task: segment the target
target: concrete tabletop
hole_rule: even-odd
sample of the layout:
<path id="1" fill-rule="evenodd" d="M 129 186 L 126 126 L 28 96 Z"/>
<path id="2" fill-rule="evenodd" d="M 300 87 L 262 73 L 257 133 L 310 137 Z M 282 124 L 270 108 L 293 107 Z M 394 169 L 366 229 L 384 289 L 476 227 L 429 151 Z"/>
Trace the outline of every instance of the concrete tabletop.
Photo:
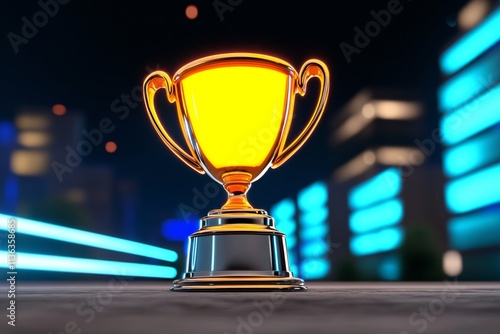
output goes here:
<path id="1" fill-rule="evenodd" d="M 18 282 L 15 300 L 15 327 L 8 325 L 9 317 L 3 315 L 0 333 L 68 334 L 89 333 L 152 334 L 189 333 L 246 334 L 260 333 L 287 334 L 339 333 L 402 334 L 413 333 L 500 334 L 500 283 L 479 283 L 448 281 L 429 283 L 308 283 L 309 290 L 305 292 L 222 292 L 218 293 L 176 292 L 169 291 L 172 282 L 140 282 L 113 278 L 102 282 L 76 283 L 67 282 L 39 283 Z M 9 301 L 2 295 L 2 309 L 8 314 Z"/>

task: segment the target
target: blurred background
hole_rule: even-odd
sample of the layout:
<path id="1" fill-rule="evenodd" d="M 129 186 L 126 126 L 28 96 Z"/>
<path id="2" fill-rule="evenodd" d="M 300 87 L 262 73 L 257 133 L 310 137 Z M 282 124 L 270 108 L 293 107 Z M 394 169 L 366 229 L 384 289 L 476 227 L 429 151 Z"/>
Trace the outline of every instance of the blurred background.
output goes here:
<path id="1" fill-rule="evenodd" d="M 328 2 L 312 0 L 305 2 L 251 0 L 102 2 L 58 0 L 8 2 L 0 15 L 1 51 L 0 168 L 0 252 L 6 256 L 9 235 L 9 217 L 16 217 L 17 266 L 26 280 L 102 279 L 102 275 L 121 274 L 151 278 L 179 278 L 184 268 L 187 236 L 198 228 L 198 219 L 224 203 L 226 195 L 220 185 L 186 167 L 164 146 L 149 123 L 142 99 L 142 82 L 149 73 L 160 68 L 171 75 L 183 65 L 200 57 L 225 52 L 257 52 L 282 58 L 298 69 L 309 58 L 321 59 L 331 68 L 332 84 L 326 112 L 315 133 L 300 151 L 280 168 L 268 171 L 249 191 L 250 202 L 274 215 L 278 229 L 286 233 L 290 264 L 296 276 L 309 280 L 361 281 L 366 280 L 441 280 L 451 276 L 463 280 L 500 280 L 500 2 L 484 0 L 430 1 L 393 0 Z M 319 84 L 311 79 L 306 97 L 297 97 L 292 136 L 302 129 L 313 108 Z M 179 143 L 183 140 L 173 106 L 156 94 L 163 121 Z M 123 262 L 146 265 L 134 273 L 119 273 L 104 269 Z M 176 269 L 167 273 L 156 271 L 162 266 Z"/>

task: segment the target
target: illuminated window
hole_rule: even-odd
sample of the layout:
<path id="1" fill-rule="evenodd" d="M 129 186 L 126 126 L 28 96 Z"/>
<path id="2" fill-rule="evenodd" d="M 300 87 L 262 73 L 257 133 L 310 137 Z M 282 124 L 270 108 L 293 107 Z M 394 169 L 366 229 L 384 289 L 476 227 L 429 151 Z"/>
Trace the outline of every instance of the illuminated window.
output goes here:
<path id="1" fill-rule="evenodd" d="M 499 110 L 500 100 L 500 50 L 496 46 L 500 40 L 500 7 L 444 51 L 440 60 L 441 71 L 449 76 L 438 91 L 438 102 L 443 115 L 440 125 L 444 145 L 443 162 L 444 173 L 447 178 L 444 191 L 446 207 L 452 216 L 447 225 L 450 248 L 463 251 L 500 246 L 500 161 L 500 114 Z M 461 259 L 459 269 L 450 272 L 461 273 Z"/>
<path id="2" fill-rule="evenodd" d="M 299 229 L 300 245 L 299 250 L 301 263 L 300 264 L 300 275 L 305 279 L 311 280 L 324 278 L 330 273 L 330 265 L 329 254 L 331 250 L 330 241 L 328 237 L 329 228 L 328 219 L 329 214 L 328 205 L 328 188 L 326 183 L 318 181 L 299 192 L 297 199 L 299 211 Z"/>
<path id="3" fill-rule="evenodd" d="M 349 245 L 352 254 L 356 256 L 364 256 L 393 251 L 401 246 L 404 236 L 403 229 L 399 226 L 404 216 L 404 205 L 399 196 L 402 190 L 402 177 L 400 168 L 391 167 L 352 188 L 348 194 L 348 202 L 351 212 L 349 219 L 349 227 L 352 233 Z M 379 264 L 378 271 L 379 277 L 385 280 L 397 280 L 400 275 L 400 259 L 389 252 Z"/>

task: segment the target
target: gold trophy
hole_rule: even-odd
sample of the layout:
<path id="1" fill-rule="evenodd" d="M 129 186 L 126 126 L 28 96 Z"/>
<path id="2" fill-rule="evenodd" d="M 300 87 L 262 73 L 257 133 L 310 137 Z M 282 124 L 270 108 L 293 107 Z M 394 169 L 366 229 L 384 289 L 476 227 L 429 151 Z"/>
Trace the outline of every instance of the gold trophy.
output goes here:
<path id="1" fill-rule="evenodd" d="M 249 53 L 231 53 L 210 56 L 196 60 L 182 67 L 171 78 L 164 71 L 155 71 L 146 78 L 143 86 L 144 100 L 149 118 L 155 130 L 166 146 L 184 163 L 201 174 L 205 173 L 222 185 L 228 194 L 227 202 L 219 209 L 212 210 L 201 220 L 200 229 L 189 237 L 189 243 L 186 270 L 182 279 L 174 281 L 173 291 L 213 291 L 306 290 L 303 280 L 294 277 L 289 268 L 284 234 L 275 229 L 273 219 L 265 210 L 253 208 L 247 199 L 247 192 L 253 182 L 259 179 L 269 168 L 277 168 L 289 159 L 311 135 L 324 112 L 329 90 L 329 71 L 324 63 L 315 59 L 306 61 L 299 72 L 283 60 L 266 55 Z M 307 83 L 314 76 L 320 81 L 320 95 L 312 116 L 297 138 L 286 144 L 293 117 L 295 94 L 305 95 Z M 154 104 L 154 96 L 158 89 L 164 89 L 169 102 L 176 104 L 179 122 L 190 152 L 185 151 L 173 140 L 161 122 Z"/>

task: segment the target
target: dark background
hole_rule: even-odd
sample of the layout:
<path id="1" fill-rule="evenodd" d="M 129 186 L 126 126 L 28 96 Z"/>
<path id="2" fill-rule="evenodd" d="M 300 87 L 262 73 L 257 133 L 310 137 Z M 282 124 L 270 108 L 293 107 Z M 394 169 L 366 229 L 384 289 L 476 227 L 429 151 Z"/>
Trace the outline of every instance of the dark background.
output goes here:
<path id="1" fill-rule="evenodd" d="M 342 41 L 353 45 L 356 26 L 362 27 L 373 19 L 369 12 L 386 9 L 389 1 L 269 1 L 245 0 L 224 13 L 221 21 L 212 1 L 73 1 L 59 7 L 59 11 L 28 43 L 19 45 L 19 52 L 15 53 L 6 35 L 10 32 L 20 34 L 23 16 L 31 18 L 40 8 L 36 1 L 6 2 L 0 14 L 0 30 L 4 35 L 0 45 L 1 63 L 0 88 L 2 105 L 0 119 L 12 120 L 19 109 L 28 106 L 50 106 L 60 102 L 70 109 L 81 110 L 86 116 L 86 129 L 97 128 L 100 120 L 107 117 L 115 121 L 117 129 L 105 137 L 119 144 L 116 154 L 107 154 L 102 145 L 84 160 L 85 164 L 112 164 L 117 177 L 137 180 L 139 200 L 139 239 L 146 239 L 164 218 L 179 216 L 178 204 L 192 202 L 194 187 L 201 189 L 210 181 L 206 175 L 198 175 L 178 160 L 161 142 L 150 125 L 142 104 L 130 109 L 130 115 L 122 121 L 111 110 L 111 103 L 123 93 L 130 94 L 132 88 L 141 84 L 148 73 L 147 66 L 153 68 L 157 66 L 171 75 L 184 64 L 201 57 L 222 52 L 257 52 L 275 56 L 290 62 L 297 70 L 309 58 L 319 58 L 329 66 L 332 76 L 332 87 L 325 115 L 317 130 L 303 148 L 281 168 L 268 171 L 264 177 L 252 186 L 249 197 L 254 206 L 268 209 L 271 205 L 321 177 L 327 178 L 341 157 L 349 156 L 349 152 L 333 152 L 328 143 L 329 120 L 343 104 L 362 88 L 369 86 L 396 88 L 418 92 L 430 107 L 435 109 L 436 89 L 441 81 L 437 60 L 444 47 L 458 32 L 453 18 L 465 1 L 401 1 L 402 12 L 392 16 L 390 24 L 381 30 L 359 54 L 353 54 L 351 63 L 347 62 L 339 46 Z M 298 102 L 295 132 L 306 121 L 310 111 L 309 100 L 314 100 L 317 89 L 316 83 L 311 81 L 307 99 Z M 165 119 L 169 129 L 180 138 L 173 106 L 164 104 Z M 185 16 L 185 7 L 191 4 L 198 6 L 199 16 L 192 21 Z M 428 110 L 426 120 L 429 130 L 436 126 L 437 113 Z M 224 200 L 221 188 L 220 195 L 211 201 L 207 210 L 221 206 Z"/>

